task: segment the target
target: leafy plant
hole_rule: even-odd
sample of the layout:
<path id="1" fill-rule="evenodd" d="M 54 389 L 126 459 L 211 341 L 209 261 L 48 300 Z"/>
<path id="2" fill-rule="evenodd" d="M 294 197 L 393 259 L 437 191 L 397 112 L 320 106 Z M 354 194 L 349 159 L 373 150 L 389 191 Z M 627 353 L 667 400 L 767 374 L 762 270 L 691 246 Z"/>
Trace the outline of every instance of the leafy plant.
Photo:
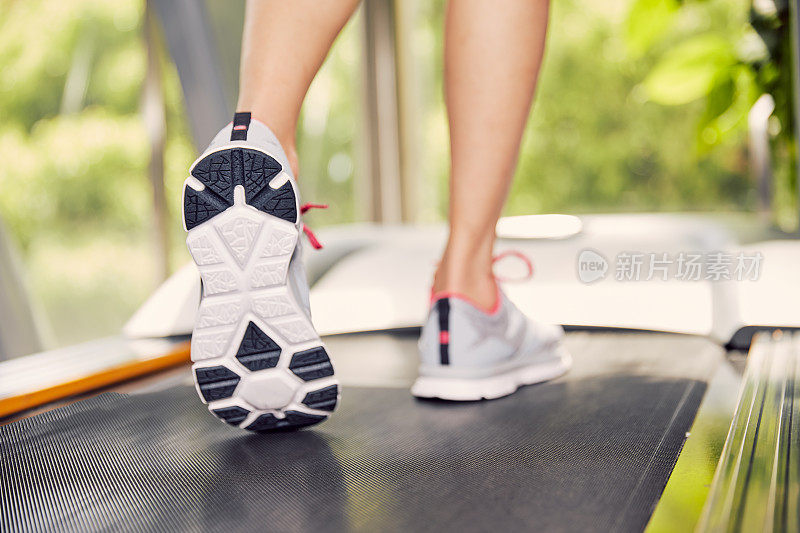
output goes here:
<path id="1" fill-rule="evenodd" d="M 791 161 L 797 157 L 793 134 L 791 62 L 789 27 L 789 8 L 787 0 L 762 0 L 753 2 L 746 24 L 730 24 L 722 31 L 709 29 L 697 24 L 697 10 L 713 11 L 713 2 L 706 0 L 635 0 L 628 14 L 626 25 L 626 41 L 633 54 L 657 54 L 658 60 L 643 80 L 641 86 L 648 100 L 666 106 L 681 106 L 702 100 L 705 105 L 696 125 L 697 151 L 702 155 L 724 143 L 739 142 L 746 130 L 748 113 L 757 99 L 764 94 L 770 94 L 776 102 L 770 129 L 774 136 L 774 147 L 778 158 L 783 157 L 783 173 L 788 177 L 777 192 L 784 204 L 796 197 L 796 178 Z M 665 36 L 680 34 L 676 42 L 665 43 Z"/>

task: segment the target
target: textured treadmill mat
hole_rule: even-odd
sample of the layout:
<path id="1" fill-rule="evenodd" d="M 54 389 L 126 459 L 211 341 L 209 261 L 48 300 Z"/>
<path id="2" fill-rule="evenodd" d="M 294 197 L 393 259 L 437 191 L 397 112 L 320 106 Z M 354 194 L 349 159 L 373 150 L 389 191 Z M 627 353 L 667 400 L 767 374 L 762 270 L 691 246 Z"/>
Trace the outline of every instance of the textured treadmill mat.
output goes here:
<path id="1" fill-rule="evenodd" d="M 706 386 L 702 380 L 622 372 L 617 367 L 613 373 L 578 371 L 570 378 L 523 389 L 513 396 L 490 402 L 459 404 L 414 400 L 404 389 L 344 388 L 342 402 L 332 419 L 312 429 L 293 433 L 249 434 L 223 424 L 204 409 L 193 388 L 183 386 L 141 395 L 105 394 L 0 428 L 1 491 L 0 530 L 218 531 L 479 531 L 518 530 L 579 531 L 640 530 L 645 527 L 680 451 Z M 675 360 L 655 366 L 674 366 Z"/>

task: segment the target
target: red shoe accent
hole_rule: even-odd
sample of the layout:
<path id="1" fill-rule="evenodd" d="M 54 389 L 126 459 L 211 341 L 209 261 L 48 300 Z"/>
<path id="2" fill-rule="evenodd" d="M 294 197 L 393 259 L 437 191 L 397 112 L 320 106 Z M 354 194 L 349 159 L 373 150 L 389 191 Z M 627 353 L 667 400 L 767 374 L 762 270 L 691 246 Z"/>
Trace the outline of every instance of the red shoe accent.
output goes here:
<path id="1" fill-rule="evenodd" d="M 499 311 L 501 302 L 499 285 L 496 285 L 496 296 L 494 304 L 489 308 L 482 306 L 470 297 L 461 293 L 450 291 L 431 292 L 430 301 L 431 306 L 438 300 L 445 298 L 454 298 L 462 300 L 468 303 L 477 309 L 489 315 L 494 315 Z M 527 275 L 518 279 L 505 279 L 495 275 L 495 280 L 499 282 L 512 281 L 520 281 L 530 279 L 533 275 L 534 270 L 533 265 L 529 258 L 520 252 L 515 250 L 507 250 L 494 257 L 492 263 L 494 263 L 507 257 L 513 256 L 522 260 L 527 267 L 528 271 Z"/>
<path id="2" fill-rule="evenodd" d="M 462 300 L 488 315 L 495 315 L 500 309 L 501 299 L 499 285 L 496 289 L 496 296 L 494 304 L 488 309 L 478 303 L 470 297 L 461 293 L 450 291 L 431 292 L 430 301 L 431 306 L 437 301 L 446 298 L 454 298 Z"/>
<path id="3" fill-rule="evenodd" d="M 301 214 L 304 214 L 311 209 L 316 209 L 314 208 L 322 209 L 326 209 L 329 207 L 328 204 L 321 204 L 307 203 L 300 206 L 300 210 Z"/>
<path id="4" fill-rule="evenodd" d="M 318 250 L 324 248 L 310 229 L 303 223 L 302 228 L 303 232 L 305 233 L 312 247 Z M 307 203 L 300 206 L 300 210 L 301 214 L 304 214 L 311 209 L 327 209 L 329 205 L 325 204 L 321 204 Z"/>
<path id="5" fill-rule="evenodd" d="M 324 248 L 321 244 L 310 229 L 303 223 L 302 228 L 303 232 L 305 233 L 312 247 L 318 250 Z"/>

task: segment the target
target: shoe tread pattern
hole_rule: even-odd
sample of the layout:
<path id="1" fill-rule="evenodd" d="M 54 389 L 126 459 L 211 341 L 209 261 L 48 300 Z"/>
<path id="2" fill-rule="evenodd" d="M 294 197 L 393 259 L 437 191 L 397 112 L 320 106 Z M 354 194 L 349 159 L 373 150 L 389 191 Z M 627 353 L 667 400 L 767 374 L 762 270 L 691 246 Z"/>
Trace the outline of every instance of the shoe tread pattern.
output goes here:
<path id="1" fill-rule="evenodd" d="M 293 373 L 305 381 L 314 380 L 333 375 L 334 371 L 327 353 L 323 347 L 316 347 L 310 349 L 295 353 L 292 357 L 289 367 Z"/>
<path id="2" fill-rule="evenodd" d="M 337 405 L 339 393 L 338 386 L 336 385 L 332 385 L 321 389 L 307 393 L 302 402 L 305 405 L 313 409 L 327 411 L 333 411 Z"/>
<path id="3" fill-rule="evenodd" d="M 294 411 L 287 411 L 284 418 L 279 418 L 269 413 L 262 414 L 252 423 L 245 428 L 251 431 L 258 432 L 272 431 L 286 429 L 295 429 L 301 427 L 309 426 L 323 421 L 326 417 L 324 416 L 305 413 Z"/>
<path id="4" fill-rule="evenodd" d="M 250 413 L 250 411 L 241 407 L 235 406 L 223 408 L 213 410 L 212 412 L 227 423 L 235 426 L 245 420 Z"/>
<path id="5" fill-rule="evenodd" d="M 257 371 L 275 367 L 279 360 L 281 352 L 280 346 L 261 330 L 252 322 L 250 322 L 245 332 L 236 356 L 237 360 L 250 371 Z"/>
<path id="6" fill-rule="evenodd" d="M 210 402 L 230 397 L 233 393 L 240 380 L 240 376 L 226 367 L 222 366 L 215 366 L 213 367 L 199 368 L 195 370 L 196 380 L 201 393 L 206 401 Z"/>
<path id="7" fill-rule="evenodd" d="M 269 186 L 270 181 L 282 171 L 282 166 L 274 158 L 257 150 L 242 148 L 231 148 L 211 153 L 199 161 L 191 171 L 192 175 L 206 187 L 200 192 L 187 185 L 184 190 L 184 217 L 186 228 L 190 230 L 222 212 L 234 204 L 234 190 L 237 185 L 243 185 L 247 203 L 268 214 L 293 223 L 297 221 L 296 197 L 291 183 L 287 181 L 275 190 Z"/>

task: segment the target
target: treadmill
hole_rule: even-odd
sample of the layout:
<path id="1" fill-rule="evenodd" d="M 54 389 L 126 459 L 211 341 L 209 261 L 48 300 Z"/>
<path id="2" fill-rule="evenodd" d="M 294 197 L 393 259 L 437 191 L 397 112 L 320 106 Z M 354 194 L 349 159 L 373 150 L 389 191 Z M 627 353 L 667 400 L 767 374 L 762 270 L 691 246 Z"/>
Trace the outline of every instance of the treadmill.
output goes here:
<path id="1" fill-rule="evenodd" d="M 626 227 L 638 227 L 649 243 L 660 241 L 653 227 L 661 226 L 665 240 L 682 239 L 680 227 L 703 231 L 699 221 L 670 216 L 607 215 L 581 218 L 581 233 L 554 239 L 501 237 L 500 246 L 515 246 L 536 258 L 537 276 L 530 283 L 507 287 L 508 294 L 530 315 L 566 324 L 566 345 L 575 362 L 567 375 L 494 401 L 459 403 L 413 399 L 408 389 L 415 376 L 418 326 L 425 314 L 424 295 L 412 291 L 430 268 L 445 228 L 334 228 L 323 235 L 329 245 L 308 264 L 312 282 L 312 308 L 342 385 L 341 403 L 328 421 L 302 431 L 259 434 L 228 426 L 207 412 L 192 384 L 187 340 L 200 287 L 193 265 L 177 273 L 136 313 L 121 336 L 0 362 L 0 454 L 3 463 L 0 531 L 166 530 L 251 531 L 495 530 L 614 531 L 794 529 L 798 518 L 798 368 L 800 337 L 792 331 L 800 324 L 726 323 L 702 313 L 734 303 L 793 296 L 800 288 L 779 283 L 767 274 L 750 287 L 753 294 L 720 294 L 708 283 L 689 284 L 694 296 L 674 283 L 642 282 L 629 290 L 609 278 L 588 286 L 562 267 L 565 255 L 583 249 L 583 239 L 605 243 L 595 253 L 609 255 L 610 245 L 636 244 L 632 235 L 617 235 Z M 800 255 L 800 242 L 753 243 L 776 263 Z M 406 276 L 369 274 L 399 251 L 412 258 L 402 264 Z M 527 291 L 547 297 L 548 290 L 558 291 L 569 304 L 538 307 Z M 370 309 L 374 312 L 348 317 L 349 331 L 341 330 L 349 307 Z M 351 277 L 359 282 L 346 303 L 339 298 Z M 609 291 L 626 305 L 611 305 L 602 294 Z M 530 217 L 504 226 L 531 228 Z M 577 321 L 554 320 L 570 312 Z M 390 301 L 393 315 L 380 314 Z M 657 331 L 656 321 L 670 326 Z M 648 312 L 658 302 L 664 309 Z"/>
<path id="2" fill-rule="evenodd" d="M 530 316 L 565 325 L 574 368 L 564 376 L 494 401 L 459 403 L 413 399 L 408 390 L 416 371 L 416 339 L 426 310 L 424 289 L 446 228 L 360 225 L 329 229 L 320 234 L 327 248 L 307 258 L 314 316 L 342 385 L 341 403 L 328 421 L 301 431 L 257 434 L 230 427 L 209 414 L 194 390 L 188 362 L 189 338 L 201 287 L 193 265 L 178 271 L 143 305 L 118 336 L 0 362 L 0 531 L 643 531 L 800 530 L 798 467 L 800 317 L 792 304 L 800 299 L 800 286 L 792 276 L 800 255 L 800 242 L 759 229 L 746 217 L 643 215 L 541 216 L 505 218 L 498 226 L 499 248 L 515 248 L 534 258 L 537 273 L 531 282 L 507 287 L 509 297 Z M 614 265 L 630 250 L 676 255 L 684 251 L 762 254 L 764 270 L 756 279 L 683 282 L 617 279 Z M 171 42 L 188 35 L 183 24 L 209 23 L 202 2 L 154 2 Z M 199 76 L 181 57 L 180 44 L 168 42 L 182 78 Z M 581 279 L 581 258 L 600 264 L 601 278 Z"/>

